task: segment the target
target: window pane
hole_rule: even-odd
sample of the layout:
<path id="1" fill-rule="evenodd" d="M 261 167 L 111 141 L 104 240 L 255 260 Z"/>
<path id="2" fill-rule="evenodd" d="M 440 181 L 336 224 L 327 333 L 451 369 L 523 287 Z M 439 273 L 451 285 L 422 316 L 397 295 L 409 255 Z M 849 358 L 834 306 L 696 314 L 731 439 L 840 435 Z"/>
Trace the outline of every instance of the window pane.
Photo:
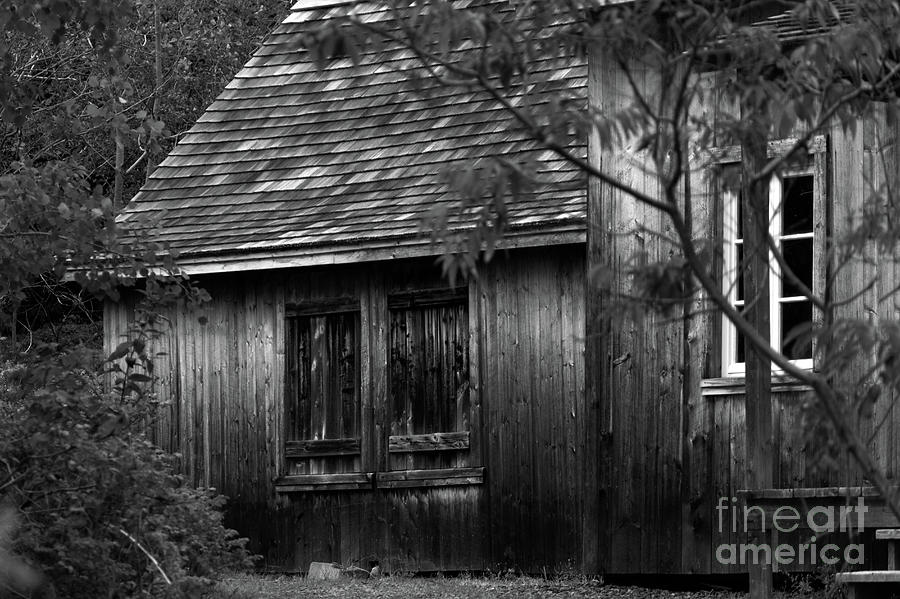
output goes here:
<path id="1" fill-rule="evenodd" d="M 465 302 L 452 303 L 391 310 L 390 349 L 390 381 L 392 417 L 390 435 L 403 435 L 466 430 L 467 424 L 464 420 L 468 411 L 468 327 L 467 306 Z"/>
<path id="2" fill-rule="evenodd" d="M 813 239 L 799 239 L 797 240 L 786 240 L 781 242 L 782 253 L 785 261 L 795 276 L 810 289 L 812 288 L 813 256 Z M 799 287 L 789 281 L 786 276 L 782 276 L 782 297 L 796 296 L 801 295 Z"/>
<path id="3" fill-rule="evenodd" d="M 781 304 L 782 346 L 782 353 L 791 360 L 811 358 L 812 353 L 809 335 L 812 318 L 812 307 L 809 301 L 801 302 L 787 302 Z"/>
<path id="4" fill-rule="evenodd" d="M 784 235 L 809 232 L 813 232 L 813 175 L 784 178 L 783 187 L 782 220 L 782 230 Z"/>
<path id="5" fill-rule="evenodd" d="M 743 264 L 743 243 L 741 243 L 736 245 L 736 250 L 737 256 L 735 277 L 736 275 L 736 294 L 735 299 L 741 302 L 744 298 L 744 287 Z"/>
<path id="6" fill-rule="evenodd" d="M 745 362 L 745 351 L 744 338 L 743 334 L 738 332 L 736 336 L 737 339 L 736 344 L 736 354 L 735 363 L 741 363 Z M 735 307 L 740 309 L 743 307 Z"/>

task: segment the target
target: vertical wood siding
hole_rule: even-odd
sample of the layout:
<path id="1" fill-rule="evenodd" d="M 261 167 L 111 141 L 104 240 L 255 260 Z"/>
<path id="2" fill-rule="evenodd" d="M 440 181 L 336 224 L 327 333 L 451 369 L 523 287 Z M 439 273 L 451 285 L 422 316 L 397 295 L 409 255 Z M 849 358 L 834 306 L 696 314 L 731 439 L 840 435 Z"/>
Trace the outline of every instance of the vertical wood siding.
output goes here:
<path id="1" fill-rule="evenodd" d="M 435 313 L 432 320 L 408 310 L 394 311 L 393 323 L 428 331 L 425 347 L 407 348 L 421 369 L 435 367 L 436 345 L 469 343 L 469 391 L 461 399 L 457 380 L 434 380 L 432 387 L 454 391 L 441 416 L 420 426 L 470 430 L 470 450 L 416 458 L 415 466 L 486 466 L 484 485 L 346 492 L 276 493 L 274 480 L 287 474 L 408 468 L 408 460 L 395 464 L 386 444 L 394 414 L 389 399 L 391 350 L 400 350 L 401 336 L 391 334 L 392 316 L 387 297 L 411 291 L 446 287 L 431 260 L 212 276 L 201 279 L 214 301 L 195 310 L 179 309 L 168 314 L 164 334 L 157 342 L 160 397 L 171 399 L 151 429 L 158 444 L 182 455 L 181 469 L 194 485 L 211 485 L 230 497 L 228 523 L 252 538 L 251 550 L 264 554 L 268 565 L 303 571 L 312 559 L 367 566 L 370 559 L 380 559 L 388 570 L 478 570 L 502 563 L 532 569 L 580 562 L 581 463 L 592 458 L 580 452 L 583 414 L 584 265 L 583 246 L 500 254 L 470 289 L 468 302 Z M 290 318 L 292 306 L 350 299 L 359 303 L 359 420 L 314 408 L 316 381 L 304 379 L 302 363 L 324 353 L 341 353 L 356 342 L 312 317 Z M 358 430 L 365 445 L 359 455 L 296 460 L 284 458 L 284 442 L 298 434 L 300 410 L 308 410 L 326 437 Z M 126 337 L 130 306 L 108 304 L 104 319 L 107 347 Z M 345 372 L 322 378 L 320 384 L 344 385 Z M 284 351 L 289 344 L 310 349 L 288 357 Z M 448 373 L 459 365 L 455 363 L 441 365 Z M 441 394 L 427 394 L 435 402 Z"/>
<path id="2" fill-rule="evenodd" d="M 743 534 L 733 531 L 729 511 L 723 521 L 715 508 L 721 497 L 727 506 L 738 490 L 747 488 L 745 467 L 746 459 L 746 431 L 744 391 L 738 384 L 727 388 L 707 389 L 699 400 L 705 406 L 703 411 L 707 418 L 702 435 L 703 442 L 695 441 L 696 450 L 692 458 L 693 478 L 699 481 L 692 497 L 690 527 L 688 533 L 693 539 L 693 553 L 685 558 L 684 573 L 739 573 L 747 570 L 739 566 L 722 566 L 715 558 L 715 549 L 721 544 L 745 542 Z M 775 450 L 778 457 L 774 483 L 779 487 L 828 486 L 839 482 L 841 476 L 829 471 L 821 471 L 806 459 L 807 449 L 804 437 L 803 405 L 809 394 L 802 388 L 791 385 L 774 385 L 773 399 Z"/>
<path id="3" fill-rule="evenodd" d="M 477 286 L 478 302 L 480 396 L 483 407 L 483 452 L 490 485 L 490 535 L 493 560 L 531 570 L 581 563 L 581 480 L 583 463 L 597 458 L 585 454 L 579 444 L 580 432 L 585 423 L 583 342 L 584 336 L 584 257 L 581 248 L 566 252 L 550 252 L 545 249 L 518 253 L 505 260 L 500 258 L 482 272 Z"/>
<path id="4" fill-rule="evenodd" d="M 599 445 L 597 452 L 600 461 L 598 500 L 600 569 L 609 572 L 679 572 L 682 553 L 682 439 L 685 355 L 684 330 L 679 307 L 667 316 L 646 311 L 639 313 L 618 310 L 617 297 L 633 296 L 636 290 L 628 273 L 634 266 L 665 262 L 676 250 L 664 239 L 672 234 L 667 221 L 658 211 L 607 185 L 597 184 L 589 188 L 589 251 L 592 267 L 602 267 L 615 275 L 610 290 L 588 294 L 592 321 L 588 324 L 591 364 L 591 388 L 599 407 Z M 589 147 L 592 162 L 630 186 L 653 197 L 660 197 L 659 182 L 646 152 L 633 150 L 626 140 L 616 152 L 606 151 L 595 138 Z M 589 83 L 592 101 L 604 114 L 614 114 L 629 107 L 633 100 L 629 78 L 596 47 L 589 63 Z M 634 84 L 653 99 L 665 94 L 657 75 L 649 68 L 634 63 Z"/>

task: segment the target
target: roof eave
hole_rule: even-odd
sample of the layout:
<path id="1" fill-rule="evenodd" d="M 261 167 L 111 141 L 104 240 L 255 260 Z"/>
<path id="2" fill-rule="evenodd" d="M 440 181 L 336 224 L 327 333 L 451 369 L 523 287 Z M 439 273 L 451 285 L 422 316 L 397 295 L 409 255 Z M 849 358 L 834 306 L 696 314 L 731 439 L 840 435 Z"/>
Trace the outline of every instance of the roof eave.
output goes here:
<path id="1" fill-rule="evenodd" d="M 176 259 L 180 271 L 191 276 L 302 267 L 359 263 L 421 257 L 438 256 L 442 251 L 439 245 L 424 237 L 386 240 L 376 243 L 313 246 L 288 248 L 268 251 L 261 250 L 238 253 L 182 255 Z M 586 243 L 586 233 L 583 221 L 543 227 L 537 230 L 513 230 L 506 232 L 497 245 L 497 249 L 510 249 Z"/>

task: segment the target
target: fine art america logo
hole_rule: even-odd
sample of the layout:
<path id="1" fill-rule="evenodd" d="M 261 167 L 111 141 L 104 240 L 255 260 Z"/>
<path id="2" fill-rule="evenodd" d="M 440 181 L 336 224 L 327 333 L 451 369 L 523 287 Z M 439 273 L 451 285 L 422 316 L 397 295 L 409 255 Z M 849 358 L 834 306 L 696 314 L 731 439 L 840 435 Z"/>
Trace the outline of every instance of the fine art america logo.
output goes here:
<path id="1" fill-rule="evenodd" d="M 718 530 L 721 535 L 727 528 L 733 533 L 761 533 L 756 542 L 728 543 L 719 545 L 716 549 L 716 558 L 719 563 L 726 565 L 762 564 L 797 565 L 835 565 L 842 561 L 847 564 L 862 564 L 864 560 L 864 545 L 852 543 L 842 547 L 832 543 L 818 544 L 816 535 L 827 533 L 858 531 L 863 529 L 868 508 L 860 496 L 855 505 L 814 506 L 803 514 L 795 507 L 788 505 L 763 508 L 756 505 L 738 506 L 737 498 L 721 497 L 715 509 L 718 513 Z M 811 536 L 795 545 L 766 543 L 762 540 L 774 538 L 771 532 L 791 533 L 801 529 L 810 531 Z"/>

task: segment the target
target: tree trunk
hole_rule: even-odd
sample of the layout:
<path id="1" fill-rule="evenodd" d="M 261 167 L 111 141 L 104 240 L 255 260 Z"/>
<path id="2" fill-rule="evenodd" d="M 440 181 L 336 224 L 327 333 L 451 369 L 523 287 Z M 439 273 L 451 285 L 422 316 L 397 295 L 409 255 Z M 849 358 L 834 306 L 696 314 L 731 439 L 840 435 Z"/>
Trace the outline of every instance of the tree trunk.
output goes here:
<path id="1" fill-rule="evenodd" d="M 114 174 L 115 172 L 113 201 L 115 206 L 123 206 L 123 199 L 124 159 L 124 142 L 120 128 L 117 126 L 113 132 L 115 147 Z"/>
<path id="2" fill-rule="evenodd" d="M 767 145 L 764 135 L 752 135 L 742 143 L 742 182 L 743 272 L 745 315 L 748 323 L 770 344 L 770 323 L 769 254 L 767 240 L 769 217 L 769 178 L 751 183 L 751 177 L 766 165 Z M 774 483 L 774 458 L 771 392 L 771 361 L 754 347 L 751 340 L 744 338 L 745 369 L 745 389 L 747 473 L 746 484 L 751 489 L 773 488 Z M 766 599 L 772 595 L 772 575 L 771 564 L 750 564 L 751 599 Z M 747 542 L 756 544 L 765 542 L 765 538 L 755 538 L 752 533 Z M 767 131 L 761 126 L 757 131 Z"/>
<path id="3" fill-rule="evenodd" d="M 154 5 L 154 45 L 155 61 L 154 68 L 155 78 L 152 108 L 151 110 L 152 118 L 158 120 L 159 103 L 159 97 L 161 92 L 162 78 L 161 37 L 161 30 L 159 16 L 159 0 L 155 0 Z M 156 159 L 152 151 L 148 139 L 146 173 L 148 179 L 157 166 Z"/>

